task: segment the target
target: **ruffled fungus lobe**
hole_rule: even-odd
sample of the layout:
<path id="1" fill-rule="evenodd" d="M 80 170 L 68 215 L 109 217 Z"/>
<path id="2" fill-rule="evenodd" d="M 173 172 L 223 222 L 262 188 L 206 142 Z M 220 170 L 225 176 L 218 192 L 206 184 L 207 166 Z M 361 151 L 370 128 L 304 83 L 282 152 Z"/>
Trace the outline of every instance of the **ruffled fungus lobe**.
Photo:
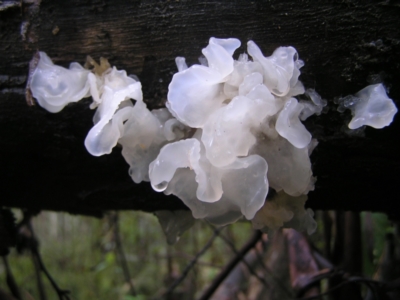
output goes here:
<path id="1" fill-rule="evenodd" d="M 260 49 L 253 41 L 249 41 L 247 45 L 248 47 L 248 53 L 252 56 L 254 61 L 259 63 L 263 66 L 264 83 L 273 94 L 282 97 L 287 95 L 292 88 L 292 96 L 304 93 L 303 85 L 298 80 L 300 73 L 299 69 L 304 64 L 297 59 L 298 55 L 296 49 L 292 47 L 280 47 L 275 50 L 271 57 L 264 57 Z"/>
<path id="2" fill-rule="evenodd" d="M 233 70 L 234 61 L 232 57 L 233 53 L 240 45 L 240 41 L 236 39 L 221 39 L 211 38 L 208 46 L 202 51 L 208 63 L 208 67 L 201 65 L 196 65 L 186 69 L 181 60 L 177 65 L 181 71 L 174 75 L 174 79 L 170 85 L 168 95 L 168 102 L 167 107 L 172 111 L 179 121 L 191 127 L 198 128 L 203 126 L 210 113 L 217 109 L 225 99 L 221 92 L 222 84 Z"/>
<path id="3" fill-rule="evenodd" d="M 388 97 L 382 83 L 368 86 L 357 93 L 356 96 L 359 100 L 349 107 L 352 111 L 353 117 L 348 126 L 351 129 L 356 129 L 362 126 L 367 125 L 379 129 L 389 125 L 392 121 L 394 116 L 397 112 L 397 109 L 392 100 Z"/>
<path id="4" fill-rule="evenodd" d="M 300 121 L 299 116 L 304 107 L 303 105 L 299 104 L 295 98 L 290 98 L 285 104 L 278 117 L 276 123 L 276 129 L 279 134 L 286 139 L 293 145 L 297 148 L 304 148 L 310 143 L 311 139 L 311 135 Z"/>
<path id="5" fill-rule="evenodd" d="M 31 78 L 30 85 L 33 97 L 37 99 L 38 103 L 49 112 L 56 113 L 62 110 L 69 102 L 76 102 L 82 99 L 82 98 L 90 96 L 89 91 L 89 84 L 87 80 L 88 75 L 90 72 L 82 67 L 81 65 L 75 62 L 71 63 L 69 69 L 64 68 L 60 66 L 54 65 L 50 58 L 43 52 L 39 52 L 40 58 L 37 66 Z"/>
<path id="6" fill-rule="evenodd" d="M 111 153 L 112 149 L 117 143 L 122 134 L 123 122 L 128 119 L 130 108 L 126 107 L 123 113 L 114 114 L 117 110 L 122 108 L 125 100 L 128 107 L 132 105 L 130 99 L 134 99 L 142 103 L 142 96 L 141 83 L 130 77 L 128 77 L 125 71 L 119 71 L 114 67 L 111 71 L 105 72 L 100 80 L 100 84 L 96 83 L 96 78 L 92 73 L 90 79 L 92 94 L 102 95 L 98 98 L 93 97 L 94 101 L 98 107 L 94 118 L 95 126 L 89 131 L 84 144 L 91 155 L 98 156 Z M 93 90 L 97 92 L 95 94 Z"/>

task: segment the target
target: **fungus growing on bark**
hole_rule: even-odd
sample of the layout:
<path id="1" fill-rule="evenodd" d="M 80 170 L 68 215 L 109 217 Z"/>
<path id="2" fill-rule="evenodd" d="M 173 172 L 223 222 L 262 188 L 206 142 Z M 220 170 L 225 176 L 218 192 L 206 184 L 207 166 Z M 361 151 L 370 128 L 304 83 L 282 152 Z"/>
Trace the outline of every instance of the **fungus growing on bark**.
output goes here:
<path id="1" fill-rule="evenodd" d="M 92 95 L 93 101 L 91 108 L 97 108 L 94 118 L 94 124 L 85 141 L 85 146 L 92 155 L 98 156 L 109 153 L 118 142 L 122 147 L 122 155 L 130 166 L 129 172 L 134 182 L 149 181 L 156 191 L 177 195 L 190 209 L 194 217 L 204 219 L 219 225 L 231 223 L 242 217 L 252 221 L 256 228 L 274 230 L 281 226 L 293 226 L 312 232 L 315 228 L 312 211 L 303 209 L 308 192 L 314 189 L 315 180 L 313 176 L 309 157 L 317 142 L 301 122 L 314 114 L 320 115 L 326 103 L 313 89 L 305 90 L 302 83 L 298 80 L 303 64 L 294 47 L 278 47 L 270 57 L 265 57 L 253 40 L 247 43 L 248 54 L 241 54 L 237 61 L 231 56 L 240 45 L 240 40 L 210 38 L 209 44 L 202 52 L 204 56 L 198 65 L 187 66 L 184 58 L 176 57 L 177 71 L 169 86 L 167 108 L 150 111 L 142 99 L 141 85 L 137 78 L 104 63 L 102 68 L 91 61 L 95 71 L 88 71 L 75 62 L 67 69 L 54 65 L 44 52 L 40 52 L 40 60 L 31 80 L 32 94 L 44 108 L 52 112 L 57 112 L 70 102 L 75 102 Z M 362 90 L 349 100 L 345 98 L 340 103 L 340 108 L 350 108 L 354 116 L 348 127 L 357 128 L 362 125 L 368 125 L 378 128 L 389 125 L 397 111 L 392 100 L 388 98 L 382 85 L 371 85 Z M 264 204 L 270 187 L 279 193 L 271 201 Z M 312 101 L 298 100 L 294 97 L 305 93 Z"/>

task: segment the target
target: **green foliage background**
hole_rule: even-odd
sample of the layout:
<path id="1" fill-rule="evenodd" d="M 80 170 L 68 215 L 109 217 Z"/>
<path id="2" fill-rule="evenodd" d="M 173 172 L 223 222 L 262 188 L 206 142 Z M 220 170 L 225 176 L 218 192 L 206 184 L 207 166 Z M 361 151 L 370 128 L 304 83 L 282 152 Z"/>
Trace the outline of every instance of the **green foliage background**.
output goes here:
<path id="1" fill-rule="evenodd" d="M 71 290 L 71 299 L 106 299 L 137 300 L 157 298 L 180 276 L 183 270 L 213 235 L 213 227 L 204 222 L 196 221 L 195 225 L 185 233 L 175 245 L 169 247 L 156 217 L 149 213 L 125 211 L 119 213 L 120 234 L 132 281 L 138 294 L 134 296 L 129 294 L 129 286 L 125 281 L 120 263 L 117 256 L 114 232 L 111 219 L 107 216 L 102 219 L 90 217 L 75 216 L 63 213 L 44 212 L 33 219 L 33 227 L 40 242 L 40 252 L 44 262 L 50 273 L 61 288 Z M 176 290 L 179 299 L 193 299 L 201 293 L 229 260 L 235 255 L 231 248 L 220 238 L 215 238 L 211 248 L 200 259 L 184 281 Z M 373 277 L 385 244 L 385 234 L 394 231 L 386 215 L 365 213 L 361 215 L 363 226 L 363 238 L 364 276 Z M 8 258 L 14 276 L 26 300 L 30 295 L 35 299 L 40 299 L 38 292 L 33 262 L 29 251 L 19 255 L 14 248 Z M 250 222 L 239 222 L 225 228 L 222 233 L 225 237 L 229 238 L 238 250 L 249 238 L 253 232 Z M 323 249 L 323 224 L 317 213 L 318 231 L 309 238 L 318 248 Z M 48 299 L 57 299 L 57 295 L 43 275 L 43 280 Z M 7 290 L 4 265 L 0 264 L 0 288 Z M 373 259 L 366 253 L 372 240 Z M 370 230 L 366 224 L 367 217 L 373 226 Z M 14 212 L 21 218 L 19 210 Z"/>
<path id="2" fill-rule="evenodd" d="M 71 290 L 71 299 L 110 299 L 137 300 L 160 296 L 165 290 L 181 273 L 186 266 L 207 242 L 213 234 L 212 226 L 200 221 L 187 231 L 175 245 L 169 247 L 156 217 L 148 212 L 119 212 L 120 224 L 120 235 L 134 286 L 138 293 L 136 297 L 129 296 L 129 285 L 125 283 L 121 266 L 117 260 L 113 230 L 107 217 L 100 219 L 89 217 L 75 216 L 63 213 L 44 212 L 34 219 L 33 226 L 40 243 L 40 251 L 44 262 L 50 273 L 61 288 Z M 205 287 L 233 255 L 231 248 L 221 239 L 215 239 L 211 248 L 205 253 L 177 291 L 182 290 L 182 294 L 193 296 Z M 19 255 L 14 248 L 8 260 L 19 286 L 25 294 L 29 293 L 35 299 L 39 299 L 33 263 L 29 252 Z M 247 240 L 252 233 L 251 225 L 247 223 L 237 223 L 225 229 L 223 234 L 230 237 L 238 248 Z M 43 276 L 48 299 L 57 299 L 57 295 Z M 6 290 L 4 266 L 0 264 L 0 287 Z"/>

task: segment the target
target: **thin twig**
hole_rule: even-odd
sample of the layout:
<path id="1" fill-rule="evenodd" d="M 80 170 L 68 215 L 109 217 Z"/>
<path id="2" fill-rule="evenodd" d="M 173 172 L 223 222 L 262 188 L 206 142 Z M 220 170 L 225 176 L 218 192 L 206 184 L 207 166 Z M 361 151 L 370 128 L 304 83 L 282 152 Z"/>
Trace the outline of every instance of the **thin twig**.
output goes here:
<path id="1" fill-rule="evenodd" d="M 116 212 L 111 215 L 111 217 L 114 229 L 114 235 L 116 246 L 116 250 L 118 259 L 122 267 L 125 279 L 125 280 L 128 284 L 130 288 L 130 293 L 132 296 L 136 296 L 137 294 L 132 281 L 129 270 L 125 254 L 123 249 L 121 240 L 120 236 L 119 221 L 119 217 L 118 212 Z"/>
<path id="2" fill-rule="evenodd" d="M 269 287 L 269 286 L 268 282 L 265 281 L 265 279 L 258 275 L 255 271 L 250 265 L 245 258 L 242 261 L 245 265 L 250 273 L 258 279 L 265 287 Z M 224 240 L 225 243 L 228 244 L 228 245 L 235 254 L 236 255 L 240 254 L 239 253 L 234 244 L 226 237 L 222 234 L 220 234 L 219 237 Z M 210 223 L 211 228 L 212 228 L 215 230 L 217 228 L 213 227 Z M 258 251 L 256 249 L 256 251 L 258 255 Z"/>
<path id="3" fill-rule="evenodd" d="M 31 233 L 31 237 L 33 241 L 31 245 L 30 249 L 34 258 L 35 266 L 37 262 L 37 264 L 39 268 L 46 276 L 55 290 L 60 300 L 70 300 L 69 296 L 67 295 L 71 292 L 68 290 L 62 290 L 56 283 L 48 271 L 44 264 L 39 251 L 38 246 L 38 242 L 35 235 L 32 224 L 31 223 L 31 216 L 28 211 L 26 214 L 26 221 L 27 219 L 26 225 Z M 25 215 L 24 218 L 25 220 Z"/>
<path id="4" fill-rule="evenodd" d="M 257 257 L 258 261 L 263 269 L 282 290 L 288 297 L 292 297 L 291 293 L 290 293 L 281 281 L 276 277 L 274 275 L 270 268 L 267 267 L 264 262 L 259 252 L 256 249 L 255 254 Z M 251 274 L 255 276 L 265 287 L 269 287 L 269 285 L 267 281 L 256 273 L 252 267 L 247 263 L 246 259 L 242 259 L 244 260 L 242 261 L 246 266 Z M 218 235 L 230 246 L 233 252 L 234 252 L 237 256 L 238 252 L 234 244 L 227 238 L 222 234 Z M 212 226 L 211 223 L 210 226 Z"/>
<path id="5" fill-rule="evenodd" d="M 6 281 L 9 288 L 12 294 L 16 299 L 21 300 L 22 300 L 22 297 L 13 275 L 6 256 L 2 256 L 2 257 L 6 272 Z"/>
<path id="6" fill-rule="evenodd" d="M 39 296 L 40 300 L 47 300 L 47 296 L 45 290 L 42 278 L 41 269 L 39 261 L 37 256 L 32 250 L 32 258 L 34 265 L 35 274 L 37 281 L 37 287 L 39 292 Z"/>
<path id="7" fill-rule="evenodd" d="M 219 286 L 235 267 L 243 258 L 246 254 L 249 251 L 255 246 L 262 236 L 262 231 L 256 230 L 253 235 L 237 254 L 226 266 L 222 272 L 218 275 L 207 289 L 199 299 L 200 300 L 206 300 L 210 298 Z"/>
<path id="8" fill-rule="evenodd" d="M 168 289 L 165 293 L 164 293 L 162 298 L 165 298 L 165 296 L 170 295 L 174 290 L 185 278 L 189 272 L 194 266 L 199 258 L 211 247 L 214 240 L 223 229 L 223 227 L 222 227 L 215 230 L 213 235 L 203 248 L 199 251 L 193 259 L 186 267 L 182 274 Z"/>
<path id="9" fill-rule="evenodd" d="M 34 253 L 34 254 L 36 257 L 39 264 L 41 270 L 46 276 L 50 282 L 52 286 L 55 290 L 60 300 L 62 300 L 67 299 L 65 300 L 70 300 L 69 295 L 70 291 L 61 289 L 54 280 L 48 271 L 43 262 L 40 254 L 37 249 L 36 250 Z"/>

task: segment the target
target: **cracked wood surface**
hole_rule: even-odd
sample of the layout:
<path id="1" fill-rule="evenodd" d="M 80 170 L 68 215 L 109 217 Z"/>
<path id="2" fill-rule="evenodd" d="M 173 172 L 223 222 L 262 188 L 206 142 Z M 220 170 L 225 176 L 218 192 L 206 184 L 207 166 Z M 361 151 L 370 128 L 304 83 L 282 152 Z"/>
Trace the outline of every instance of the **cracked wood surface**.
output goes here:
<path id="1" fill-rule="evenodd" d="M 313 88 L 329 101 L 330 111 L 326 114 L 308 119 L 305 125 L 320 142 L 312 156 L 314 175 L 318 177 L 315 191 L 310 193 L 307 205 L 314 209 L 367 210 L 387 212 L 392 218 L 399 218 L 400 212 L 393 210 L 393 205 L 398 197 L 395 189 L 400 181 L 399 135 L 400 125 L 397 117 L 391 126 L 381 130 L 367 129 L 364 136 L 351 136 L 343 129 L 350 117 L 349 111 L 342 115 L 335 111 L 333 98 L 353 93 L 367 85 L 372 75 L 379 74 L 390 89 L 389 95 L 399 106 L 400 92 L 400 5 L 398 1 L 329 1 L 325 2 L 282 0 L 276 1 L 84 1 L 27 0 L 23 1 L 3 1 L 0 5 L 0 160 L 1 168 L 0 205 L 29 208 L 36 210 L 45 209 L 81 214 L 100 215 L 104 210 L 119 209 L 131 209 L 148 211 L 185 208 L 177 198 L 154 192 L 148 183 L 137 185 L 132 182 L 128 174 L 128 166 L 123 159 L 118 148 L 111 154 L 98 158 L 89 156 L 82 143 L 92 124 L 92 114 L 88 99 L 68 106 L 59 114 L 48 113 L 38 106 L 28 106 L 25 100 L 25 89 L 30 61 L 37 50 L 44 51 L 58 64 L 66 66 L 73 61 L 83 63 L 87 54 L 97 59 L 101 56 L 108 58 L 111 64 L 138 76 L 142 82 L 145 100 L 152 109 L 162 107 L 166 100 L 168 84 L 176 70 L 174 56 L 185 56 L 189 65 L 196 63 L 202 48 L 207 45 L 209 37 L 238 37 L 243 44 L 235 56 L 244 51 L 246 42 L 252 38 L 268 56 L 277 46 L 290 45 L 295 46 L 305 63 L 300 78 L 307 87 Z"/>

